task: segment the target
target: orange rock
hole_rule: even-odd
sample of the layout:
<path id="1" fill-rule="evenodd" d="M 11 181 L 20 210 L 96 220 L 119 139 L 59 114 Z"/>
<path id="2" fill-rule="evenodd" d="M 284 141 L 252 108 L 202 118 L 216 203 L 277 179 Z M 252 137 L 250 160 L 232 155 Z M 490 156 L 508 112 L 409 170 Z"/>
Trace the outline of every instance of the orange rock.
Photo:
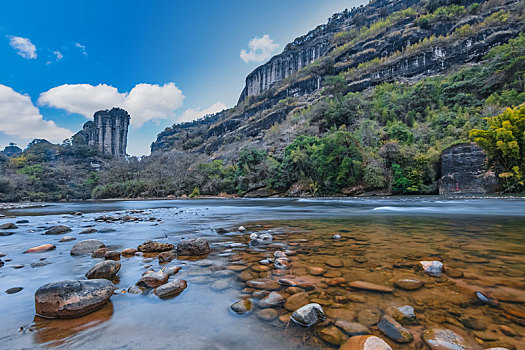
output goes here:
<path id="1" fill-rule="evenodd" d="M 361 336 L 356 336 L 352 337 L 341 346 L 338 350 L 392 350 L 392 348 L 384 341 L 380 338 L 375 336 L 369 335 L 363 335 Z"/>
<path id="2" fill-rule="evenodd" d="M 39 246 L 31 248 L 25 251 L 24 253 L 33 253 L 47 251 L 56 249 L 56 246 L 51 244 L 44 244 Z"/>

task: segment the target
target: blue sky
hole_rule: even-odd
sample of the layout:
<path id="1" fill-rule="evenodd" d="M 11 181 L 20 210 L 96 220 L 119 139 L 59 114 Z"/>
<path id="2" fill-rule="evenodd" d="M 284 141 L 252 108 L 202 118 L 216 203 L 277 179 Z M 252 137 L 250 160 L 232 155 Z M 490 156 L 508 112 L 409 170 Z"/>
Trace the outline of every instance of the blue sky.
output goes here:
<path id="1" fill-rule="evenodd" d="M 198 117 L 203 114 L 234 106 L 244 85 L 245 76 L 273 55 L 280 53 L 287 43 L 326 21 L 333 13 L 365 3 L 357 0 L 217 1 L 175 1 L 161 0 L 137 1 L 3 0 L 0 4 L 0 148 L 13 141 L 23 148 L 34 138 L 47 138 L 56 143 L 80 129 L 96 110 L 119 104 L 130 111 L 132 119 L 128 141 L 128 153 L 134 155 L 149 154 L 149 146 L 159 132 L 173 123 Z"/>

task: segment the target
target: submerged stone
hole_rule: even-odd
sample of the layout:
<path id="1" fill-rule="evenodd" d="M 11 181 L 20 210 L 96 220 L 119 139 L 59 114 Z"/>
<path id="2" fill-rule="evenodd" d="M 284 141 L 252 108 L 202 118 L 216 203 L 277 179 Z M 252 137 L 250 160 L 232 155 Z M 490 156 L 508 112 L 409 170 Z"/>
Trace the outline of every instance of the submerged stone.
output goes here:
<path id="1" fill-rule="evenodd" d="M 99 248 L 104 247 L 104 243 L 101 242 L 97 240 L 91 239 L 87 239 L 89 240 L 84 240 L 77 243 L 72 247 L 70 254 L 74 256 L 77 255 L 91 254 L 92 253 Z"/>
<path id="2" fill-rule="evenodd" d="M 311 303 L 306 305 L 305 305 L 298 309 L 293 312 L 291 316 L 291 320 L 300 325 L 305 327 L 309 327 L 317 323 L 325 320 L 326 316 L 322 308 L 319 304 L 315 303 Z"/>
<path id="3" fill-rule="evenodd" d="M 156 294 L 159 298 L 163 298 L 176 295 L 182 292 L 187 286 L 187 282 L 184 280 L 180 279 L 176 279 L 158 287 L 154 290 L 154 294 Z"/>
<path id="4" fill-rule="evenodd" d="M 377 325 L 380 331 L 389 338 L 399 343 L 408 343 L 412 342 L 414 338 L 411 332 L 402 326 L 396 321 L 392 317 L 385 315 Z"/>
<path id="5" fill-rule="evenodd" d="M 230 306 L 230 309 L 237 314 L 242 315 L 249 313 L 253 308 L 253 303 L 251 300 L 247 299 L 241 299 L 234 303 Z"/>
<path id="6" fill-rule="evenodd" d="M 352 337 L 339 348 L 339 350 L 393 350 L 385 341 L 380 338 L 376 336 L 368 335 L 364 335 L 362 336 L 356 336 Z"/>

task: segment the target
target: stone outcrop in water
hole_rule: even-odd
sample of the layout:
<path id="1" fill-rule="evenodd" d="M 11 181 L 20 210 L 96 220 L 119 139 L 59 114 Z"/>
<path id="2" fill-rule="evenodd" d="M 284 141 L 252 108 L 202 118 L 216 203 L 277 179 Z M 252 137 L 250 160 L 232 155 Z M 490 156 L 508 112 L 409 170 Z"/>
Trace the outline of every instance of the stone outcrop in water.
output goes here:
<path id="1" fill-rule="evenodd" d="M 82 142 L 90 146 L 95 146 L 100 153 L 104 155 L 109 155 L 119 157 L 123 157 L 126 155 L 128 127 L 130 122 L 130 116 L 125 110 L 118 108 L 113 108 L 110 110 L 103 110 L 99 111 L 94 114 L 94 121 L 90 121 L 85 123 L 82 130 L 74 136 L 74 140 Z"/>
<path id="2" fill-rule="evenodd" d="M 452 146 L 443 151 L 441 158 L 441 177 L 439 181 L 439 194 L 479 194 L 494 193 L 498 184 L 498 180 L 493 171 L 487 171 L 486 162 L 486 155 L 480 147 L 472 143 L 465 143 Z"/>

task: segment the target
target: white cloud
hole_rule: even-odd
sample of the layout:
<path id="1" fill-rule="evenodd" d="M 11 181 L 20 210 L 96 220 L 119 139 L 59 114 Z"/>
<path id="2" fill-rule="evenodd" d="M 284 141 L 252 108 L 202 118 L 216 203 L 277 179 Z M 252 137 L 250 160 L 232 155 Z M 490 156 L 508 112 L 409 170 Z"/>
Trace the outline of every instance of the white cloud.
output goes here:
<path id="1" fill-rule="evenodd" d="M 53 51 L 53 55 L 55 56 L 55 60 L 53 61 L 48 61 L 47 60 L 46 65 L 49 65 L 55 62 L 56 62 L 60 61 L 63 57 L 62 53 L 59 51 Z"/>
<path id="2" fill-rule="evenodd" d="M 194 120 L 202 117 L 209 114 L 213 114 L 222 111 L 228 107 L 222 102 L 218 101 L 212 105 L 207 108 L 203 109 L 198 109 L 196 110 L 191 108 L 186 110 L 181 116 L 177 118 L 177 122 L 185 122 Z"/>
<path id="3" fill-rule="evenodd" d="M 256 37 L 249 41 L 249 51 L 242 49 L 240 55 L 241 59 L 247 63 L 250 62 L 261 62 L 266 60 L 272 56 L 273 52 L 277 49 L 279 45 L 273 42 L 273 41 L 267 33 L 260 38 Z"/>
<path id="4" fill-rule="evenodd" d="M 86 46 L 79 43 L 75 43 L 75 47 L 77 47 L 81 51 L 83 55 L 87 56 Z"/>
<path id="5" fill-rule="evenodd" d="M 21 37 L 12 36 L 8 36 L 10 42 L 10 46 L 15 49 L 20 56 L 27 59 L 37 59 L 36 46 L 32 43 L 30 39 Z"/>
<path id="6" fill-rule="evenodd" d="M 38 100 L 39 105 L 63 109 L 71 113 L 77 113 L 91 119 L 95 111 L 117 107 L 122 107 L 130 113 L 132 126 L 141 127 L 146 121 L 172 118 L 176 109 L 181 107 L 184 97 L 182 91 L 172 82 L 161 86 L 156 84 L 138 84 L 128 93 L 121 93 L 114 87 L 104 84 L 95 86 L 87 84 L 62 85 L 51 89 L 41 94 Z"/>
<path id="7" fill-rule="evenodd" d="M 73 132 L 67 129 L 59 127 L 52 121 L 45 121 L 37 108 L 33 104 L 29 96 L 15 92 L 12 88 L 0 84 L 0 131 L 8 135 L 19 137 L 26 139 L 44 138 L 52 142 L 60 142 L 72 136 Z"/>

